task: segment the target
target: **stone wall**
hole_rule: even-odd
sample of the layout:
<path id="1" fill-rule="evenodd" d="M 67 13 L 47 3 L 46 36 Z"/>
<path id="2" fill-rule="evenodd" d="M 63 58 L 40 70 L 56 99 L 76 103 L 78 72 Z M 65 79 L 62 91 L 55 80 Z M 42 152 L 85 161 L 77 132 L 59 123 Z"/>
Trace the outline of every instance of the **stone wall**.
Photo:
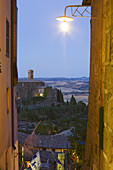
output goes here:
<path id="1" fill-rule="evenodd" d="M 95 0 L 94 3 L 97 4 L 97 3 L 103 5 L 102 10 L 102 14 L 106 12 L 106 16 L 105 13 L 106 19 L 100 20 L 102 21 L 92 19 L 91 24 L 91 47 L 90 68 L 90 72 L 89 95 L 89 109 L 88 116 L 87 137 L 85 149 L 85 155 L 84 159 L 83 168 L 85 170 L 90 170 L 88 169 L 95 170 L 112 170 L 113 168 L 113 0 Z M 96 7 L 92 7 L 92 16 L 93 14 L 97 16 L 98 16 L 99 12 Z"/>
<path id="2" fill-rule="evenodd" d="M 105 0 L 94 0 L 96 1 L 92 1 L 91 5 L 101 5 L 99 6 L 92 6 L 91 13 L 92 17 L 97 17 L 91 19 L 91 39 L 90 60 L 90 71 L 89 92 L 89 100 L 88 115 L 87 136 L 85 149 L 85 153 L 83 167 L 84 170 L 103 170 L 102 164 L 103 160 L 103 121 L 104 101 L 104 94 L 105 74 L 105 21 L 107 21 L 103 17 L 105 11 L 105 7 L 103 5 L 105 4 Z"/>
<path id="3" fill-rule="evenodd" d="M 31 82 L 33 81 L 29 82 L 26 82 L 22 81 L 24 82 L 18 82 L 17 89 L 18 96 L 21 98 L 26 98 L 31 99 L 29 98 L 33 97 L 33 91 L 35 91 L 38 87 L 45 86 L 45 83 L 40 81 L 36 82 Z"/>
<path id="4" fill-rule="evenodd" d="M 86 5 L 91 5 L 91 0 L 83 0 L 83 3 L 81 4 Z"/>
<path id="5" fill-rule="evenodd" d="M 18 95 L 18 112 L 21 112 L 23 110 L 28 110 L 37 109 L 38 107 L 51 106 L 63 103 L 64 102 L 63 98 L 63 94 L 62 93 L 59 89 L 53 88 L 48 86 L 48 87 L 43 86 L 43 91 L 44 89 L 43 96 L 35 96 L 35 95 L 34 91 L 38 90 L 38 89 L 37 85 L 36 87 L 30 86 L 26 87 L 18 86 L 18 91 L 19 93 L 17 94 L 21 96 L 21 99 Z"/>
<path id="6" fill-rule="evenodd" d="M 105 101 L 104 112 L 104 125 L 103 148 L 103 170 L 112 170 L 113 168 L 113 0 L 106 0 L 106 49 L 105 66 L 105 88 L 104 92 L 105 94 L 105 98 L 104 103 Z"/>

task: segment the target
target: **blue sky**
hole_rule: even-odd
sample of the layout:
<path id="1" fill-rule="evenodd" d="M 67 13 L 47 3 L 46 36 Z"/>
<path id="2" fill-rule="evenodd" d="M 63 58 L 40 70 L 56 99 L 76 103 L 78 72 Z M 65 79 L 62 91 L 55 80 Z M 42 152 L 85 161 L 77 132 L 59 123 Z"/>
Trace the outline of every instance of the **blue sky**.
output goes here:
<path id="1" fill-rule="evenodd" d="M 60 31 L 59 26 L 60 23 L 56 20 L 57 17 L 63 15 L 65 6 L 72 4 L 82 4 L 82 0 L 18 0 L 18 73 L 19 77 L 27 77 L 27 69 L 33 69 L 35 78 L 42 77 L 76 77 L 89 76 L 89 69 L 90 47 L 90 19 L 82 18 L 74 18 L 73 22 L 69 23 L 70 27 L 70 33 L 66 33 L 65 35 Z M 71 16 L 71 9 L 68 9 L 67 12 L 68 16 Z"/>

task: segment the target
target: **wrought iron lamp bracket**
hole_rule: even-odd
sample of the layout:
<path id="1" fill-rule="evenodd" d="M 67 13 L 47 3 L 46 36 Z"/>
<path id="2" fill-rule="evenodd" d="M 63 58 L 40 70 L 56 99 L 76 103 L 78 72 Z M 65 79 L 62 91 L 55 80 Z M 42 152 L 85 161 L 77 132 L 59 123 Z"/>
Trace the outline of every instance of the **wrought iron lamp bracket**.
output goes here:
<path id="1" fill-rule="evenodd" d="M 68 5 L 67 7 L 66 5 L 64 12 L 64 16 L 66 16 L 66 12 L 67 8 L 69 8 L 70 6 L 71 10 L 71 14 L 73 17 L 77 17 L 88 18 L 101 19 L 105 18 L 105 13 L 101 14 L 101 11 L 100 12 L 100 17 L 96 17 L 91 15 L 91 13 L 90 8 L 93 7 L 97 7 L 101 10 L 102 10 L 102 7 L 104 6 L 100 5 L 86 5 L 88 6 L 84 5 Z M 81 7 L 83 9 L 81 12 Z M 73 8 L 76 8 L 74 11 Z"/>

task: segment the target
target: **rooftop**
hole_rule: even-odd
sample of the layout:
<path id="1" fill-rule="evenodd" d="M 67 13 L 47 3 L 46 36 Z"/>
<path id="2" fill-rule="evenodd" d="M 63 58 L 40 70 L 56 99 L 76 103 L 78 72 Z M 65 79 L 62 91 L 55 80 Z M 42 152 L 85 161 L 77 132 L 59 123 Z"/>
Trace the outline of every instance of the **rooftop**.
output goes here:
<path id="1" fill-rule="evenodd" d="M 24 83 L 28 82 L 26 83 L 35 82 L 42 82 L 42 81 L 35 79 L 26 79 L 28 78 L 24 79 L 25 78 L 21 79 L 18 79 L 18 83 Z"/>
<path id="2" fill-rule="evenodd" d="M 63 135 L 35 135 L 35 134 L 31 137 L 27 134 L 21 132 L 20 131 L 18 135 L 19 141 L 19 143 L 23 144 L 24 142 L 28 144 L 28 142 L 30 146 L 32 145 L 33 147 L 38 148 L 45 148 L 60 149 L 66 149 L 71 147 L 71 143 L 68 140 L 67 136 Z M 28 138 L 28 141 L 25 140 Z"/>

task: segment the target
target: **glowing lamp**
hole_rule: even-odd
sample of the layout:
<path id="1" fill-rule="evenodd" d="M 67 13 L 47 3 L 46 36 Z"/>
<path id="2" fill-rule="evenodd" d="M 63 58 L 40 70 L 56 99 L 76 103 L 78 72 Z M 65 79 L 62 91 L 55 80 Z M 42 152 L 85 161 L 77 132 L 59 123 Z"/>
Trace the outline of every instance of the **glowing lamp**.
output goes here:
<path id="1" fill-rule="evenodd" d="M 43 97 L 43 93 L 40 93 L 40 97 Z"/>
<path id="2" fill-rule="evenodd" d="M 60 27 L 61 31 L 65 33 L 68 32 L 69 32 L 69 24 L 66 22 L 62 22 L 60 25 Z"/>
<path id="3" fill-rule="evenodd" d="M 66 22 L 73 21 L 73 18 L 72 17 L 62 16 L 61 17 L 57 17 L 56 20 L 63 22 Z"/>

